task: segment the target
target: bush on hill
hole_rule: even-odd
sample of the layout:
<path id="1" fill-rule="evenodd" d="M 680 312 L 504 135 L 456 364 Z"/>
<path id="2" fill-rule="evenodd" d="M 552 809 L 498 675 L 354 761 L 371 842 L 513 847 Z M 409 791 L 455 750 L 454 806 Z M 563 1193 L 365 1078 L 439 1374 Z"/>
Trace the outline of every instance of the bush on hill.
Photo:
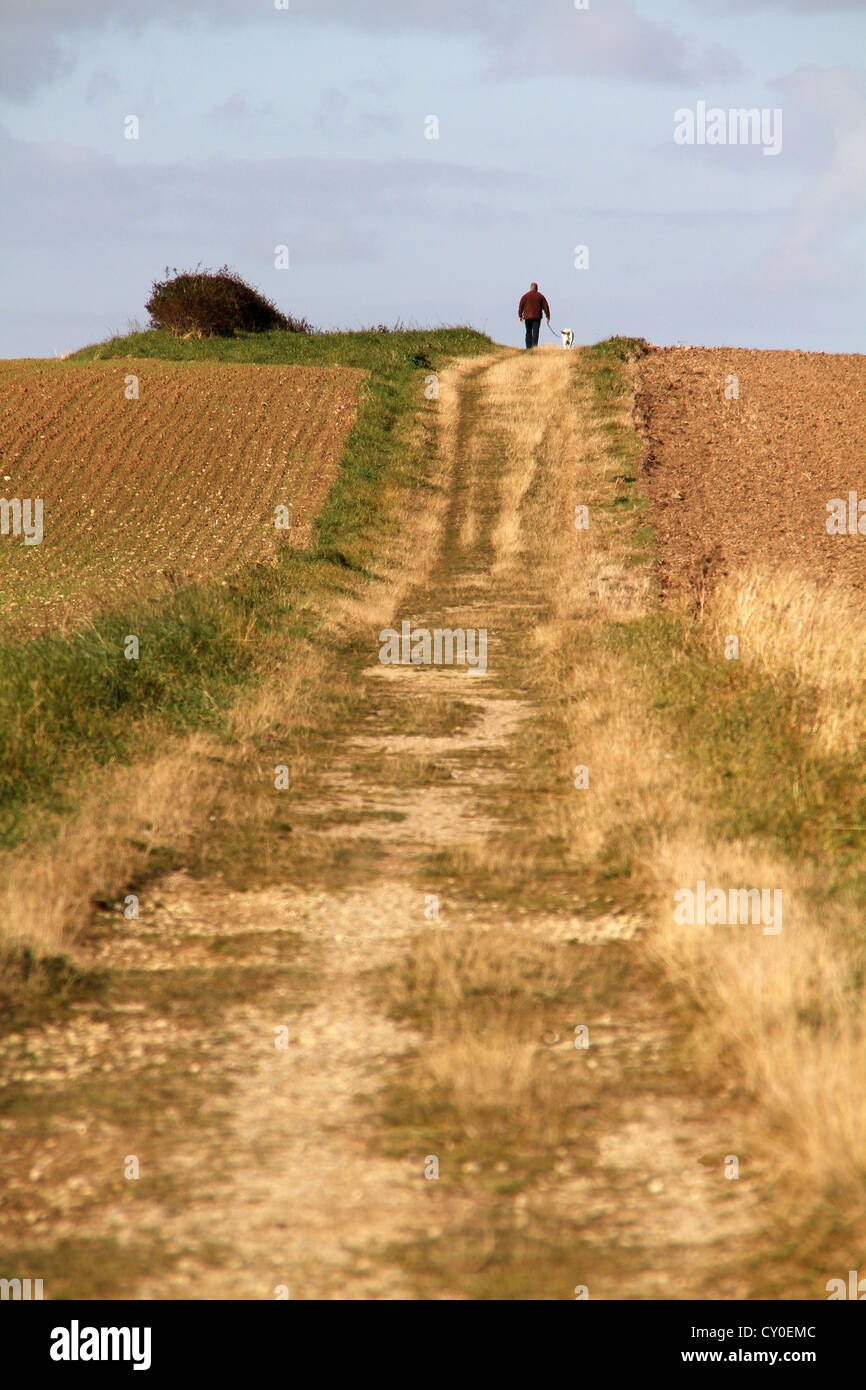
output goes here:
<path id="1" fill-rule="evenodd" d="M 164 328 L 179 336 L 209 337 L 213 336 L 230 337 L 237 332 L 263 332 L 273 328 L 308 333 L 312 330 L 306 320 L 284 315 L 276 306 L 224 265 L 216 272 L 199 269 L 178 273 L 176 266 L 171 277 L 166 266 L 166 280 L 154 282 L 151 296 L 146 305 L 153 328 Z"/>

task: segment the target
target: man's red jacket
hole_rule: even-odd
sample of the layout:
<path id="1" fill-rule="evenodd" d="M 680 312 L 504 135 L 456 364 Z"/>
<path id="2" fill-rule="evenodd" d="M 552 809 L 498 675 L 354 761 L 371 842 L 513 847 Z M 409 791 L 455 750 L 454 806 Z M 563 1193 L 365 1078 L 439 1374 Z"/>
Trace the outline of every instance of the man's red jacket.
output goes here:
<path id="1" fill-rule="evenodd" d="M 519 304 L 519 317 L 525 319 L 541 319 L 542 314 L 549 319 L 550 311 L 547 300 L 539 291 L 529 290 L 521 298 Z"/>

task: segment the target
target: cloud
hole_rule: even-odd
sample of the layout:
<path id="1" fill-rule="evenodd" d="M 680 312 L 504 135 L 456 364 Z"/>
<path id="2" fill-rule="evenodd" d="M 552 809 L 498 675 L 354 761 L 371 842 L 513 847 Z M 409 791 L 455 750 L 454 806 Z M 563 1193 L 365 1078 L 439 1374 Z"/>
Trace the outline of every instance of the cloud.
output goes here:
<path id="1" fill-rule="evenodd" d="M 863 10 L 863 0 L 698 0 L 704 9 L 719 13 L 727 13 L 733 10 L 785 9 L 806 15 L 824 16 L 829 12 L 837 11 L 842 12 Z"/>
<path id="2" fill-rule="evenodd" d="M 632 0 L 606 0 L 581 11 L 562 0 L 546 0 L 533 6 L 522 0 L 348 0 L 292 0 L 297 17 L 311 22 L 396 34 L 414 27 L 444 39 L 459 33 L 476 40 L 486 61 L 486 75 L 497 79 L 547 74 L 570 73 L 646 81 L 682 83 L 711 76 L 728 76 L 742 71 L 741 61 L 732 51 L 714 43 L 703 51 L 671 25 L 639 14 Z"/>
<path id="3" fill-rule="evenodd" d="M 16 101 L 26 100 L 33 91 L 68 74 L 74 66 L 72 58 L 55 39 L 35 36 L 27 21 L 4 16 L 0 25 L 0 94 Z"/>
<path id="4" fill-rule="evenodd" d="M 26 101 L 34 92 L 74 70 L 77 60 L 71 42 L 96 30 L 110 28 L 139 32 L 150 23 L 161 20 L 179 28 L 202 19 L 213 24 L 251 23 L 262 17 L 261 5 L 254 0 L 185 0 L 181 7 L 173 0 L 149 0 L 146 6 L 112 0 L 9 0 L 0 0 L 0 95 L 15 101 Z"/>
<path id="5" fill-rule="evenodd" d="M 829 158 L 794 201 L 787 227 L 759 266 L 761 283 L 776 288 L 842 288 L 863 281 L 861 248 L 849 247 L 852 231 L 866 216 L 866 72 L 850 67 L 822 68 L 809 65 L 772 84 L 782 90 L 787 120 L 789 113 L 807 130 L 811 129 L 824 149 L 829 148 Z"/>
<path id="6" fill-rule="evenodd" d="M 545 73 L 572 73 L 660 83 L 679 83 L 733 75 L 743 68 L 734 52 L 716 43 L 703 49 L 674 26 L 639 14 L 633 0 L 607 0 L 580 11 L 560 0 L 546 0 L 534 7 L 521 0 L 341 0 L 291 0 L 291 11 L 278 11 L 261 0 L 183 0 L 149 0 L 147 6 L 119 6 L 111 0 L 26 0 L 0 0 L 0 47 L 9 54 L 0 68 L 0 93 L 20 101 L 74 67 L 74 40 L 101 27 L 139 31 L 146 25 L 160 23 L 176 28 L 204 21 L 207 25 L 329 27 L 398 37 L 414 31 L 445 40 L 462 37 L 475 43 L 488 78 L 510 78 Z"/>
<path id="7" fill-rule="evenodd" d="M 272 266 L 274 244 L 286 242 L 297 260 L 356 259 L 365 253 L 384 257 L 389 228 L 413 220 L 426 227 L 472 211 L 476 215 L 520 194 L 522 175 L 425 159 L 324 159 L 289 157 L 254 160 L 219 157 L 196 163 L 161 165 L 100 154 L 84 146 L 11 140 L 4 144 L 6 176 L 16 188 L 16 198 L 6 211 L 7 236 L 22 257 L 47 255 L 60 274 L 77 276 L 74 250 L 56 258 L 55 230 L 59 220 L 64 227 L 64 245 L 122 258 L 133 238 L 151 256 L 174 258 L 177 246 L 199 240 L 202 255 L 219 255 L 233 244 L 257 247 L 265 265 Z M 118 238 L 117 227 L 133 229 Z"/>
<path id="8" fill-rule="evenodd" d="M 727 77 L 741 73 L 743 64 L 737 55 L 718 43 L 701 50 L 673 26 L 638 14 L 630 0 L 610 0 L 603 6 L 580 12 L 560 6 L 539 12 L 526 9 L 517 25 L 492 36 L 493 57 L 490 70 L 493 76 L 514 77 L 549 72 L 682 85 L 713 77 Z"/>

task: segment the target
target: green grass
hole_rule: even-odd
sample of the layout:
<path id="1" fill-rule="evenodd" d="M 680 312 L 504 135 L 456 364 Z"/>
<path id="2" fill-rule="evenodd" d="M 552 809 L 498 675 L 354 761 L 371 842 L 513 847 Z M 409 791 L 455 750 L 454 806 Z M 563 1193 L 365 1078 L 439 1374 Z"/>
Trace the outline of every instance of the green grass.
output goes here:
<path id="1" fill-rule="evenodd" d="M 627 382 L 626 369 L 628 363 L 645 355 L 649 348 L 643 338 L 613 337 L 584 349 L 583 358 L 592 371 L 593 408 L 603 429 L 622 434 L 619 443 L 622 451 L 637 460 L 640 454 L 640 448 L 635 452 L 634 444 L 640 444 L 630 431 L 622 431 L 618 425 L 608 421 L 607 417 L 621 410 Z"/>
<path id="2" fill-rule="evenodd" d="M 467 356 L 494 348 L 490 338 L 466 325 L 379 333 L 372 330 L 303 334 L 280 330 L 258 333 L 242 333 L 230 338 L 184 339 L 163 330 L 147 330 L 116 337 L 83 348 L 70 355 L 69 361 L 101 361 L 117 358 L 158 358 L 163 360 L 284 365 L 357 367 L 397 376 L 406 365 L 433 370 L 448 356 Z"/>
<path id="3" fill-rule="evenodd" d="M 492 350 L 491 340 L 471 328 L 439 329 L 425 331 L 304 335 L 281 331 L 233 338 L 182 341 L 163 331 L 137 333 L 84 349 L 69 360 L 76 362 L 147 356 L 194 363 L 239 362 L 362 367 L 369 372 L 338 478 L 316 523 L 312 549 L 302 552 L 286 545 L 275 565 L 252 565 L 225 582 L 217 580 L 180 589 L 165 603 L 142 605 L 99 617 L 90 627 L 67 638 L 52 636 L 0 643 L 0 845 L 13 846 L 33 833 L 42 810 L 69 811 L 69 789 L 88 767 L 144 756 L 171 732 L 204 727 L 218 730 L 236 690 L 289 658 L 294 643 L 318 638 L 311 596 L 338 589 L 373 565 L 383 524 L 379 504 L 384 487 L 415 469 L 400 424 L 424 402 L 424 376 L 455 356 Z M 136 661 L 123 657 L 126 634 L 138 635 L 142 655 Z"/>

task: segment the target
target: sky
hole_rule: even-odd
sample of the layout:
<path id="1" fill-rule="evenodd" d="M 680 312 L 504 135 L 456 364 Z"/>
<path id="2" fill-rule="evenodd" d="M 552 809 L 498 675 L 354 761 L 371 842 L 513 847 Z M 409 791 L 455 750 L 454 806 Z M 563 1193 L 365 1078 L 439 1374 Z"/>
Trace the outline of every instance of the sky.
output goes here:
<path id="1" fill-rule="evenodd" d="M 863 352 L 866 339 L 866 0 L 228 0 L 0 0 L 0 357 L 57 356 L 147 321 L 145 302 L 166 269 L 230 266 L 285 310 L 322 328 L 469 323 L 504 343 L 519 344 L 518 297 L 536 279 L 550 302 L 553 329 L 571 328 L 580 343 L 619 333 L 670 343 Z M 759 142 L 734 142 L 729 112 L 740 107 L 766 113 Z"/>

